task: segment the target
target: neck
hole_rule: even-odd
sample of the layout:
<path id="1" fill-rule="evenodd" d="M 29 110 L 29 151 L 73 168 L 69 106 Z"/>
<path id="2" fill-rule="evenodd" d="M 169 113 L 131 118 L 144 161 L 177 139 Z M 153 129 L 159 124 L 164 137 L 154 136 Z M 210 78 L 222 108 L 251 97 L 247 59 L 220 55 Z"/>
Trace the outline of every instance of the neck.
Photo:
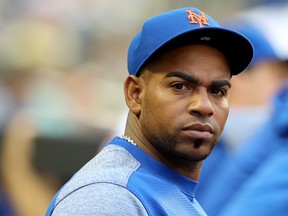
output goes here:
<path id="1" fill-rule="evenodd" d="M 142 133 L 139 126 L 138 121 L 133 118 L 137 118 L 136 117 L 129 114 L 125 131 L 125 135 L 135 142 L 139 148 L 140 148 L 149 155 L 156 160 L 160 162 L 174 170 L 179 173 L 189 178 L 197 181 L 199 178 L 202 162 L 200 161 L 186 161 L 178 159 L 168 157 L 157 150 Z"/>

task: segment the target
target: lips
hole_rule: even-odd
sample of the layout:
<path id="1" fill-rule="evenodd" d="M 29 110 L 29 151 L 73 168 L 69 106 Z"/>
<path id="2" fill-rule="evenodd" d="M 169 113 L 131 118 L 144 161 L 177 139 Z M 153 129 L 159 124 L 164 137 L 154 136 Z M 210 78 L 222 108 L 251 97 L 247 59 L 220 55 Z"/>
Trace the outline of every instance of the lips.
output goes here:
<path id="1" fill-rule="evenodd" d="M 183 128 L 184 133 L 188 136 L 192 138 L 201 139 L 208 139 L 212 137 L 214 132 L 212 127 L 210 125 L 206 124 L 192 124 L 194 125 L 190 125 Z"/>

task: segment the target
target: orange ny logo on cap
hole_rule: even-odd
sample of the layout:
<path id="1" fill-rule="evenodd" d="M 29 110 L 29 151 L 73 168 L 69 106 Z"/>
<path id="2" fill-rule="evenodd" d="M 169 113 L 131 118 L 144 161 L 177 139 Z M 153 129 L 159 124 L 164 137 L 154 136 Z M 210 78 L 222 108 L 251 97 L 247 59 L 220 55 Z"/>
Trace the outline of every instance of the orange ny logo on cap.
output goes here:
<path id="1" fill-rule="evenodd" d="M 188 14 L 187 18 L 189 19 L 191 24 L 196 24 L 198 23 L 200 28 L 201 27 L 204 25 L 209 26 L 210 24 L 208 22 L 208 18 L 204 15 L 206 15 L 204 12 L 200 11 L 199 10 L 200 14 L 201 15 L 196 14 L 193 10 L 187 10 L 184 12 L 188 13 Z"/>

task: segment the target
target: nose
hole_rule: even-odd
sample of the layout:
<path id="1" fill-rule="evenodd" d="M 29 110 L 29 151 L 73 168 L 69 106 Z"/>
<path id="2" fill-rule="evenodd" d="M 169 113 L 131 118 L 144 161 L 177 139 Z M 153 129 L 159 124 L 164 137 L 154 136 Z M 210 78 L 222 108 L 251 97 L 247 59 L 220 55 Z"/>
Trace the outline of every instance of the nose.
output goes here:
<path id="1" fill-rule="evenodd" d="M 189 105 L 189 113 L 192 115 L 196 115 L 200 117 L 210 117 L 214 115 L 215 113 L 215 111 L 212 103 L 209 97 L 209 93 L 207 91 L 203 90 L 199 90 L 198 92 L 192 95 L 192 99 L 190 104 Z"/>

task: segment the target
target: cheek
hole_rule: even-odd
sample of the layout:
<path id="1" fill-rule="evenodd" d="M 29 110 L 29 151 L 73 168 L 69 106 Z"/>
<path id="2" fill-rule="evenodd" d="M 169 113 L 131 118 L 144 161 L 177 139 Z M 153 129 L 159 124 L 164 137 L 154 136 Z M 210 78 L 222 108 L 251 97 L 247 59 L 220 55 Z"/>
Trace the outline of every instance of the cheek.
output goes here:
<path id="1" fill-rule="evenodd" d="M 226 102 L 221 103 L 221 105 L 217 107 L 216 116 L 217 116 L 216 118 L 219 125 L 219 126 L 221 133 L 225 125 L 229 112 L 229 105 L 228 101 L 224 101 Z"/>
<path id="2" fill-rule="evenodd" d="M 166 124 L 168 124 L 172 123 L 174 118 L 178 116 L 181 112 L 181 108 L 174 97 L 164 92 L 166 91 L 154 89 L 153 94 L 152 93 L 148 94 L 146 94 L 150 96 L 145 98 L 145 104 L 143 107 L 143 114 L 147 117 L 156 124 L 158 125 L 162 125 L 169 126 Z"/>

